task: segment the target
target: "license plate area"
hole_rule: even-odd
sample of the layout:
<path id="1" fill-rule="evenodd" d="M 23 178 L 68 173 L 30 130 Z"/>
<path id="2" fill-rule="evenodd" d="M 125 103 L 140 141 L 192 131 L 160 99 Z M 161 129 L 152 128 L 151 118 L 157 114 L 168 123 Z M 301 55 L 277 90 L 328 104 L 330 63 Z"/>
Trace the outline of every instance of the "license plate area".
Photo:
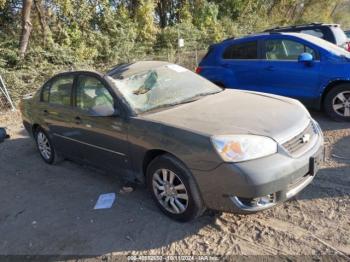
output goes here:
<path id="1" fill-rule="evenodd" d="M 315 176 L 317 172 L 318 172 L 321 165 L 323 161 L 323 150 L 321 150 L 318 154 L 310 158 L 309 169 L 309 173 L 311 176 Z"/>

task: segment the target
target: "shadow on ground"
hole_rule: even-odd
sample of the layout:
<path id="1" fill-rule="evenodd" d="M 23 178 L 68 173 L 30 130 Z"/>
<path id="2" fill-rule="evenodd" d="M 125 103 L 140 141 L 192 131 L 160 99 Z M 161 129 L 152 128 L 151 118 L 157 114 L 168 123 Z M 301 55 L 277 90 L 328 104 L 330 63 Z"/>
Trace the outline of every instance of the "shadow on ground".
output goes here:
<path id="1" fill-rule="evenodd" d="M 350 136 L 346 136 L 348 137 L 344 137 L 339 140 L 333 145 L 333 149 L 331 151 L 331 157 L 336 161 L 341 164 L 344 164 L 350 166 Z"/>
<path id="2" fill-rule="evenodd" d="M 191 223 L 182 224 L 174 222 L 163 215 L 154 204 L 145 188 L 139 188 L 131 194 L 117 194 L 116 202 L 111 209 L 99 210 L 92 210 L 99 195 L 103 193 L 119 192 L 121 185 L 118 178 L 93 169 L 65 161 L 56 166 L 51 166 L 44 163 L 37 152 L 31 139 L 25 138 L 12 139 L 0 144 L 0 243 L 0 254 L 46 254 L 92 256 L 121 251 L 125 252 L 150 250 L 164 247 L 198 233 L 202 228 L 214 223 L 215 216 L 206 215 Z M 316 177 L 313 183 L 300 194 L 297 198 L 306 200 L 349 196 L 349 183 L 350 163 L 341 167 L 322 169 Z M 349 136 L 337 142 L 334 148 L 334 154 L 345 155 L 349 153 Z"/>
<path id="3" fill-rule="evenodd" d="M 117 194 L 116 202 L 111 209 L 99 210 L 92 210 L 100 193 L 118 192 L 121 187 L 120 182 L 117 178 L 89 168 L 65 161 L 56 166 L 51 166 L 44 163 L 37 152 L 31 139 L 27 138 L 12 139 L 0 144 L 0 200 L 0 254 L 60 254 L 99 255 L 111 252 L 139 250 L 147 250 L 163 247 L 197 233 L 202 227 L 212 223 L 214 218 L 208 214 L 194 222 L 183 224 L 177 223 L 164 216 L 153 203 L 146 189 L 140 188 L 130 194 Z"/>

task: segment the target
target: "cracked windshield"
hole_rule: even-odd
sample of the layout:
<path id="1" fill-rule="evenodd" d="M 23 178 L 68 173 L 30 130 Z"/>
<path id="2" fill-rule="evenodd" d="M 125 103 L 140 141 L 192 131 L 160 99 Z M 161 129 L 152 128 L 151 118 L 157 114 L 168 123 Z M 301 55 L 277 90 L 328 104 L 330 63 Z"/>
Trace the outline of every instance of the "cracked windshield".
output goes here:
<path id="1" fill-rule="evenodd" d="M 152 110 L 159 108 L 163 108 L 194 101 L 202 97 L 222 91 L 222 89 L 187 69 L 177 65 L 172 65 L 170 64 L 131 75 L 123 78 L 119 75 L 112 75 L 114 84 L 134 110 L 140 113 Z"/>

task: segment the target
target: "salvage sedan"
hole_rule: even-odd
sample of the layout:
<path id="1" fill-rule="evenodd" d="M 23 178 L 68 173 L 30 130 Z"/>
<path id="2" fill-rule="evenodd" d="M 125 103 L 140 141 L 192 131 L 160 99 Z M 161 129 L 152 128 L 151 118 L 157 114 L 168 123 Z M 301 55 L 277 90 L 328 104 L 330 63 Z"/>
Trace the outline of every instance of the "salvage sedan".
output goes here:
<path id="1" fill-rule="evenodd" d="M 44 161 L 51 164 L 63 157 L 103 168 L 129 181 L 146 184 L 159 208 L 168 216 L 179 221 L 188 221 L 201 215 L 206 208 L 237 213 L 250 213 L 266 209 L 294 196 L 312 181 L 323 158 L 323 136 L 320 127 L 300 102 L 289 98 L 261 93 L 235 90 L 224 90 L 183 67 L 165 62 L 137 62 L 118 66 L 104 75 L 96 72 L 78 71 L 58 74 L 44 84 L 38 92 L 23 99 L 21 105 L 24 126 L 36 141 L 39 152 Z"/>

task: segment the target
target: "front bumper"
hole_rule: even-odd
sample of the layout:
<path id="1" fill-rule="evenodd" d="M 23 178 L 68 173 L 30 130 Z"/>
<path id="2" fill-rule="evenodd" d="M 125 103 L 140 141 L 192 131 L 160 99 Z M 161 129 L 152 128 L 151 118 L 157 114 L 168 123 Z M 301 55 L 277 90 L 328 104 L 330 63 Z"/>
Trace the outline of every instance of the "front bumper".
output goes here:
<path id="1" fill-rule="evenodd" d="M 282 152 L 264 158 L 235 164 L 229 163 L 223 163 L 213 170 L 209 172 L 192 170 L 200 189 L 205 205 L 211 209 L 229 212 L 240 213 L 251 213 L 269 208 L 294 196 L 311 183 L 316 173 L 315 166 L 318 166 L 323 159 L 324 154 L 323 137 L 321 132 L 314 146 L 300 157 L 294 158 L 289 155 Z M 247 204 L 250 200 L 267 196 L 273 198 L 272 202 L 260 204 L 254 206 Z"/>

